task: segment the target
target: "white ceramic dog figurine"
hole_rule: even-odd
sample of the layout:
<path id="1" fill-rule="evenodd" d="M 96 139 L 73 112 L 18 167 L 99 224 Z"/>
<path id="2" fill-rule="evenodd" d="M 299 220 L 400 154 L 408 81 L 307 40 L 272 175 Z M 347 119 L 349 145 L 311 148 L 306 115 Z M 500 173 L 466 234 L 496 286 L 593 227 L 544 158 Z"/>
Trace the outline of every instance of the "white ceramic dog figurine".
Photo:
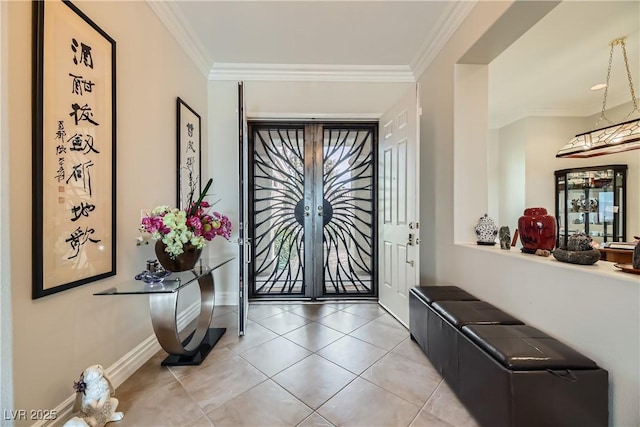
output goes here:
<path id="1" fill-rule="evenodd" d="M 78 414 L 64 424 L 64 427 L 102 427 L 108 422 L 121 420 L 125 415 L 121 412 L 115 412 L 119 402 L 113 395 L 114 389 L 110 381 L 104 374 L 104 368 L 100 365 L 94 365 L 87 368 L 82 374 L 79 381 L 73 384 L 77 392 L 76 400 L 73 411 Z"/>

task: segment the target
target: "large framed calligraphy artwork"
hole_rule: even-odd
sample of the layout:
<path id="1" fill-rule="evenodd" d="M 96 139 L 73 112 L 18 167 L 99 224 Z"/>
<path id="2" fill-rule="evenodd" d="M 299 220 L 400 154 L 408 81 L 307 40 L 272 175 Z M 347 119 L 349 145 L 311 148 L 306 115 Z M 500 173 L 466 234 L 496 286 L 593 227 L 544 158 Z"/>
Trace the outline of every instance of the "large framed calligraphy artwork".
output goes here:
<path id="1" fill-rule="evenodd" d="M 34 46 L 33 105 L 33 280 L 32 297 L 35 299 L 114 275 L 116 271 L 116 236 L 115 211 L 116 207 L 115 162 L 116 156 L 115 41 L 69 1 L 33 1 Z"/>
<path id="2" fill-rule="evenodd" d="M 190 201 L 195 201 L 201 191 L 201 119 L 199 115 L 179 97 L 177 99 L 177 206 L 184 209 Z"/>

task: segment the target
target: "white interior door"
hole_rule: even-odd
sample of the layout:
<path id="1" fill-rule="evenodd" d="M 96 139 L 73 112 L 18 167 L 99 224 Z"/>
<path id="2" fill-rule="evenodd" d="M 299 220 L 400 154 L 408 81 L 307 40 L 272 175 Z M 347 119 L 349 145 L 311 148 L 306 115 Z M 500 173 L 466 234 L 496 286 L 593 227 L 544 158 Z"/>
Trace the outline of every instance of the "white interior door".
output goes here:
<path id="1" fill-rule="evenodd" d="M 419 179 L 418 171 L 419 159 L 419 126 L 418 85 L 412 88 L 390 109 L 380 118 L 379 153 L 379 207 L 379 303 L 408 327 L 409 321 L 409 289 L 417 285 L 419 278 Z"/>

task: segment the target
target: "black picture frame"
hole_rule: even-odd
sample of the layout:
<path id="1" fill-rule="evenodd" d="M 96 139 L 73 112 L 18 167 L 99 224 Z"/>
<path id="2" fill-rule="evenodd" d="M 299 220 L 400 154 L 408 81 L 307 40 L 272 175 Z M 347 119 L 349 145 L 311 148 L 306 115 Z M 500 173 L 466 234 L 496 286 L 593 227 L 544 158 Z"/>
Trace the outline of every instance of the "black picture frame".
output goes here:
<path id="1" fill-rule="evenodd" d="M 32 168 L 33 172 L 32 249 L 33 266 L 32 279 L 32 298 L 36 299 L 105 278 L 116 274 L 116 42 L 84 13 L 68 0 L 56 1 L 32 1 L 33 15 Z"/>
<path id="2" fill-rule="evenodd" d="M 186 208 L 189 203 L 197 200 L 202 188 L 201 176 L 201 118 L 198 113 L 179 97 L 176 102 L 177 108 L 177 204 L 178 208 L 182 209 Z"/>

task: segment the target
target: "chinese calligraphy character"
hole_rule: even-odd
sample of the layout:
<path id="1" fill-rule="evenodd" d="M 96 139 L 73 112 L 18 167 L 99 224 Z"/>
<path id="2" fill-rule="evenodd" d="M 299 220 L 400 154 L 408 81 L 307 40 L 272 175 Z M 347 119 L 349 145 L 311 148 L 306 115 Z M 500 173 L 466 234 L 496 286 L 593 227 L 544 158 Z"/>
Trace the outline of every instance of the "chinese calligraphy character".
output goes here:
<path id="1" fill-rule="evenodd" d="M 66 142 L 71 142 L 70 151 L 82 151 L 87 155 L 91 150 L 95 153 L 99 154 L 100 152 L 94 148 L 94 140 L 93 136 L 89 135 L 78 134 L 76 133 Z"/>
<path id="2" fill-rule="evenodd" d="M 59 167 L 57 171 L 56 172 L 55 178 L 57 179 L 57 182 L 62 182 L 60 181 L 64 180 L 65 175 L 64 162 L 64 157 L 60 157 L 58 160 Z"/>
<path id="3" fill-rule="evenodd" d="M 72 93 L 82 96 L 84 92 L 92 92 L 92 89 L 95 84 L 92 81 L 83 79 L 82 76 L 78 76 L 71 73 L 69 73 L 69 76 L 73 77 L 72 89 Z"/>
<path id="4" fill-rule="evenodd" d="M 73 218 L 71 218 L 71 221 L 76 221 L 82 216 L 88 217 L 89 216 L 89 212 L 93 211 L 95 209 L 95 205 L 83 201 L 80 205 L 71 207 L 71 212 L 73 216 Z"/>
<path id="5" fill-rule="evenodd" d="M 58 121 L 58 130 L 57 130 L 55 139 L 59 139 L 63 140 L 66 135 L 66 132 L 64 128 L 64 122 L 62 121 Z"/>
<path id="6" fill-rule="evenodd" d="M 186 159 L 186 163 L 187 167 L 191 169 L 194 165 L 194 157 L 189 157 Z"/>
<path id="7" fill-rule="evenodd" d="M 195 153 L 196 152 L 194 148 L 194 142 L 192 141 L 188 141 L 187 150 L 186 150 L 187 152 L 191 151 Z"/>
<path id="8" fill-rule="evenodd" d="M 86 121 L 97 126 L 100 124 L 91 119 L 93 115 L 92 109 L 86 103 L 82 108 L 79 104 L 75 103 L 70 107 L 74 110 L 68 115 L 74 118 L 76 126 L 81 121 Z"/>
<path id="9" fill-rule="evenodd" d="M 76 55 L 78 52 L 78 42 L 74 37 L 71 44 L 71 48 L 74 53 L 73 60 L 74 64 L 77 65 L 81 62 L 86 66 L 93 69 L 93 62 L 91 52 L 91 47 L 83 43 L 80 43 L 80 59 L 77 58 Z"/>
<path id="10" fill-rule="evenodd" d="M 191 123 L 187 123 L 186 128 L 187 126 L 188 135 L 189 137 L 193 137 L 194 125 Z"/>
<path id="11" fill-rule="evenodd" d="M 84 190 L 88 192 L 91 197 L 92 193 L 91 180 L 90 172 L 89 168 L 94 165 L 92 161 L 87 162 L 83 163 L 73 166 L 73 170 L 68 179 L 67 177 L 66 183 L 69 184 L 69 181 L 73 178 L 75 182 L 82 181 Z"/>
<path id="12" fill-rule="evenodd" d="M 90 238 L 90 235 L 95 233 L 95 229 L 86 227 L 84 231 L 79 227 L 71 233 L 70 237 L 65 240 L 65 242 L 69 243 L 74 254 L 67 259 L 72 259 L 78 256 L 80 248 L 88 241 L 95 243 L 101 242 L 99 239 L 94 239 Z"/>
<path id="13" fill-rule="evenodd" d="M 56 155 L 60 155 L 66 153 L 67 151 L 65 146 L 63 145 L 60 145 L 56 146 Z"/>

